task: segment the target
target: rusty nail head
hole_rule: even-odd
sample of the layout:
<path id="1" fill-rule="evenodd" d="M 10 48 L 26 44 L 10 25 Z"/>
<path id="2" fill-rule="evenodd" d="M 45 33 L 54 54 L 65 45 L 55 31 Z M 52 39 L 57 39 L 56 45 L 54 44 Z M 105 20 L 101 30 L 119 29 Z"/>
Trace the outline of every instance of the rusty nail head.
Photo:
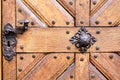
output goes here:
<path id="1" fill-rule="evenodd" d="M 21 12 L 23 11 L 19 8 L 18 7 L 18 12 L 22 13 Z"/>
<path id="2" fill-rule="evenodd" d="M 67 50 L 70 50 L 72 48 L 69 46 L 67 46 Z"/>
<path id="3" fill-rule="evenodd" d="M 70 75 L 71 80 L 74 76 L 72 75 Z"/>
<path id="4" fill-rule="evenodd" d="M 84 21 L 82 20 L 79 22 L 82 24 L 84 24 Z"/>
<path id="5" fill-rule="evenodd" d="M 36 23 L 32 22 L 31 21 L 31 25 L 34 25 Z"/>
<path id="6" fill-rule="evenodd" d="M 80 61 L 84 61 L 84 58 L 80 58 Z"/>
<path id="7" fill-rule="evenodd" d="M 109 56 L 110 59 L 113 59 L 113 55 L 111 53 Z"/>
<path id="8" fill-rule="evenodd" d="M 23 69 L 18 69 L 19 72 L 23 71 L 21 70 Z"/>
<path id="9" fill-rule="evenodd" d="M 24 48 L 23 45 L 20 45 L 20 49 L 23 49 Z"/>
<path id="10" fill-rule="evenodd" d="M 66 31 L 66 34 L 69 34 L 70 32 L 71 31 Z"/>
<path id="11" fill-rule="evenodd" d="M 95 78 L 95 74 L 91 74 L 91 78 Z"/>
<path id="12" fill-rule="evenodd" d="M 71 23 L 67 21 L 66 24 L 67 25 L 69 25 Z"/>
<path id="13" fill-rule="evenodd" d="M 95 21 L 95 24 L 98 25 L 100 23 L 97 19 L 97 21 Z"/>
<path id="14" fill-rule="evenodd" d="M 109 21 L 108 24 L 111 25 L 112 23 L 112 21 Z"/>
<path id="15" fill-rule="evenodd" d="M 55 21 L 52 21 L 53 26 L 55 23 Z"/>
<path id="16" fill-rule="evenodd" d="M 32 54 L 32 58 L 35 58 L 37 56 L 33 55 Z"/>
<path id="17" fill-rule="evenodd" d="M 65 57 L 69 60 L 70 58 L 70 56 Z"/>
<path id="18" fill-rule="evenodd" d="M 95 53 L 94 58 L 97 58 L 99 56 L 96 54 Z"/>
<path id="19" fill-rule="evenodd" d="M 54 56 L 54 59 L 57 59 L 57 56 Z"/>
<path id="20" fill-rule="evenodd" d="M 98 30 L 97 29 L 96 34 L 100 34 L 100 32 L 102 31 Z"/>
<path id="21" fill-rule="evenodd" d="M 99 50 L 101 48 L 98 46 L 96 46 L 96 50 Z"/>
<path id="22" fill-rule="evenodd" d="M 70 1 L 69 4 L 72 5 L 73 5 L 73 2 Z"/>
<path id="23" fill-rule="evenodd" d="M 95 0 L 93 2 L 94 5 L 96 5 L 97 1 Z"/>
<path id="24" fill-rule="evenodd" d="M 20 59 L 23 60 L 25 58 L 22 56 L 20 56 Z"/>

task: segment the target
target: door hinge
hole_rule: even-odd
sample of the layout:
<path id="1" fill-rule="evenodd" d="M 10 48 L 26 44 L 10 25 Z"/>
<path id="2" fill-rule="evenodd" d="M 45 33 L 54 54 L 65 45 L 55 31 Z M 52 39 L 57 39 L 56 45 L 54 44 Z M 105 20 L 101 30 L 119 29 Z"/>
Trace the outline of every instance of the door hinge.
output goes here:
<path id="1" fill-rule="evenodd" d="M 19 34 L 23 34 L 28 28 L 28 26 L 29 20 L 22 20 L 20 21 L 19 22 L 24 25 L 21 27 L 17 27 L 14 29 L 12 25 L 9 23 L 7 23 L 4 27 L 3 31 L 2 32 L 2 40 L 3 52 L 3 56 L 4 56 L 6 60 L 10 61 L 14 58 L 12 57 L 16 55 L 16 54 L 15 50 L 14 50 L 17 43 L 16 35 Z"/>

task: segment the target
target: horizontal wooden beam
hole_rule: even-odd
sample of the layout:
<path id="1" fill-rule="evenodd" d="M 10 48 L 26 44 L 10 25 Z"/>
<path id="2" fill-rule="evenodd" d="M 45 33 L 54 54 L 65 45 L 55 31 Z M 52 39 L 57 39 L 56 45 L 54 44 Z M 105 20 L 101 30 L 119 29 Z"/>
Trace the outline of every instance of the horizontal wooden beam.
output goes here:
<path id="1" fill-rule="evenodd" d="M 31 28 L 23 34 L 22 35 L 18 35 L 18 40 L 17 49 L 16 47 L 17 52 L 79 52 L 79 51 L 75 46 L 71 44 L 69 40 L 79 29 L 80 28 Z M 87 51 L 89 52 L 113 52 L 117 51 L 116 52 L 120 51 L 120 29 L 118 28 L 87 28 L 87 29 L 91 34 L 97 38 L 97 42 Z M 100 31 L 99 35 L 98 33 L 97 35 L 96 31 Z M 68 34 L 65 32 L 67 31 L 71 32 Z M 21 48 L 23 45 L 23 49 Z"/>

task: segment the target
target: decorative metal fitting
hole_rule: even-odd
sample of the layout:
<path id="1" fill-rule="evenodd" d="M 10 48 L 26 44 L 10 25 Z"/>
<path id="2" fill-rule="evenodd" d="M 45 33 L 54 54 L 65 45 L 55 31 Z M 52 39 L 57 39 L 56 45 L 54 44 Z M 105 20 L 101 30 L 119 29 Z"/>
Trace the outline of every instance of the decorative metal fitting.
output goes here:
<path id="1" fill-rule="evenodd" d="M 10 61 L 14 58 L 12 57 L 16 55 L 15 49 L 14 51 L 14 47 L 15 47 L 17 43 L 16 34 L 21 34 L 28 29 L 28 25 L 29 21 L 25 22 L 27 21 L 23 22 L 24 24 L 24 26 L 20 28 L 20 26 L 18 29 L 18 26 L 15 30 L 13 27 L 10 23 L 7 23 L 4 27 L 4 29 L 2 33 L 2 37 L 3 51 L 3 56 L 4 56 L 6 60 Z"/>
<path id="2" fill-rule="evenodd" d="M 91 35 L 86 29 L 85 27 L 81 27 L 81 29 L 76 33 L 75 34 L 72 38 L 71 36 L 70 42 L 76 46 L 77 49 L 78 47 L 79 51 L 83 52 L 88 51 L 86 50 L 92 46 L 90 45 L 92 45 L 96 42 L 96 38 Z"/>

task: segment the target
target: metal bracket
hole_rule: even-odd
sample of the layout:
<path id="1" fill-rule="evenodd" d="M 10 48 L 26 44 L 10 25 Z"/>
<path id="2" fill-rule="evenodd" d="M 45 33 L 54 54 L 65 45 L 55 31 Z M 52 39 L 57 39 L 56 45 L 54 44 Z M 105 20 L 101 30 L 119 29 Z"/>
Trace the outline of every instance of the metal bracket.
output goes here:
<path id="1" fill-rule="evenodd" d="M 7 23 L 4 27 L 4 29 L 2 33 L 2 37 L 3 51 L 3 56 L 4 56 L 6 60 L 10 61 L 14 58 L 12 57 L 16 55 L 16 53 L 14 49 L 17 43 L 16 35 L 19 34 L 23 34 L 23 32 L 24 32 L 28 29 L 28 25 L 29 21 L 27 20 L 21 20 L 23 21 L 20 21 L 23 25 L 24 23 L 23 27 L 16 27 L 16 29 L 14 29 L 12 25 L 9 23 Z"/>
<path id="2" fill-rule="evenodd" d="M 70 42 L 76 46 L 77 49 L 78 47 L 79 51 L 84 52 L 86 52 L 89 47 L 90 49 L 91 45 L 92 45 L 96 42 L 96 38 L 91 35 L 86 29 L 85 27 L 81 27 L 81 29 L 76 33 L 75 34 L 72 38 L 71 36 Z"/>

